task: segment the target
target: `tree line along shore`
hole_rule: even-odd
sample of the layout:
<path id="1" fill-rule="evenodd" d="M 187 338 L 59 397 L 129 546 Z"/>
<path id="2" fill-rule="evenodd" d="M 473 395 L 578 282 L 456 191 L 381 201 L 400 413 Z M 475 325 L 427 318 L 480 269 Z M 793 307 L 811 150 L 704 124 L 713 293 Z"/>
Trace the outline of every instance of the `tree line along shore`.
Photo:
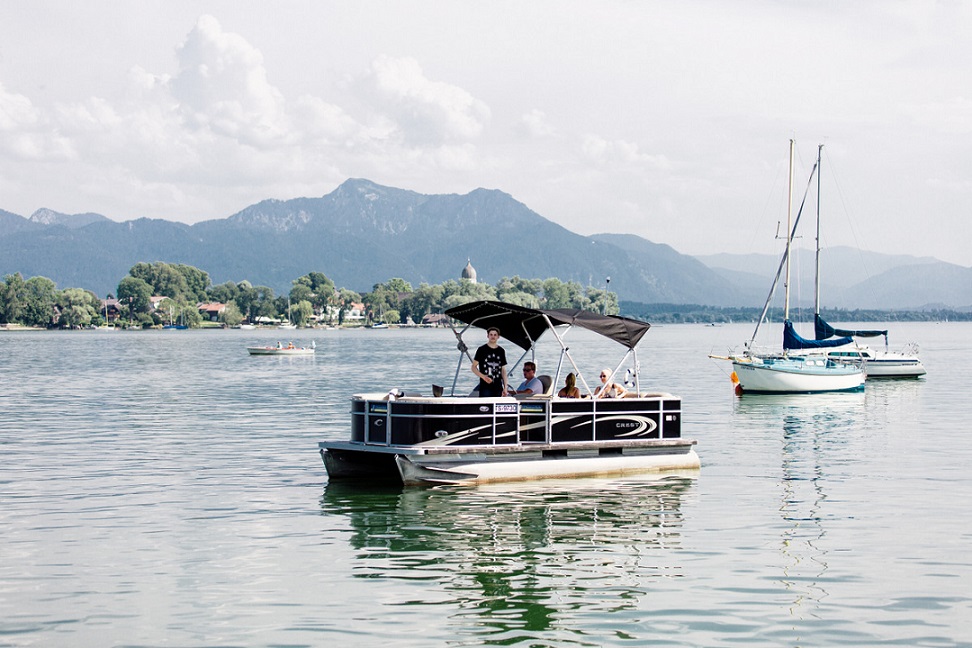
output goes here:
<path id="1" fill-rule="evenodd" d="M 37 328 L 85 328 L 109 325 L 144 328 L 172 325 L 189 328 L 287 322 L 300 326 L 359 326 L 377 323 L 396 324 L 419 324 L 453 306 L 482 299 L 498 300 L 530 307 L 588 309 L 618 314 L 617 295 L 607 290 L 552 278 L 544 279 L 503 278 L 494 285 L 463 279 L 432 285 L 423 282 L 416 288 L 400 277 L 374 285 L 370 292 L 361 293 L 335 285 L 324 273 L 312 272 L 294 279 L 287 295 L 276 295 L 271 288 L 244 281 L 213 285 L 207 272 L 189 265 L 160 262 L 135 264 L 118 283 L 116 292 L 101 299 L 91 291 L 80 288 L 58 289 L 54 281 L 41 276 L 24 279 L 20 273 L 6 275 L 0 286 L 0 325 Z"/>
<path id="2" fill-rule="evenodd" d="M 174 325 L 187 328 L 237 326 L 244 324 L 291 322 L 298 326 L 359 326 L 377 323 L 414 325 L 439 321 L 444 310 L 471 301 L 490 299 L 536 308 L 579 308 L 629 316 L 659 324 L 691 323 L 716 325 L 737 322 L 755 322 L 762 308 L 750 307 L 731 308 L 689 304 L 649 304 L 619 300 L 616 292 L 557 279 L 503 278 L 494 285 L 463 279 L 414 287 L 402 278 L 392 278 L 364 293 L 337 286 L 323 273 L 312 272 L 294 279 L 287 295 L 275 295 L 271 288 L 244 281 L 213 285 L 207 272 L 189 265 L 160 262 L 135 264 L 119 282 L 115 293 L 102 298 L 83 288 L 58 289 L 52 280 L 40 276 L 24 279 L 20 273 L 6 275 L 0 285 L 0 328 L 84 328 L 111 325 L 140 328 Z M 972 311 L 940 308 L 906 311 L 825 309 L 822 314 L 828 321 L 855 322 L 923 321 L 972 321 Z M 812 321 L 813 313 L 797 309 L 792 319 Z M 783 316 L 771 309 L 767 317 L 776 320 Z"/>

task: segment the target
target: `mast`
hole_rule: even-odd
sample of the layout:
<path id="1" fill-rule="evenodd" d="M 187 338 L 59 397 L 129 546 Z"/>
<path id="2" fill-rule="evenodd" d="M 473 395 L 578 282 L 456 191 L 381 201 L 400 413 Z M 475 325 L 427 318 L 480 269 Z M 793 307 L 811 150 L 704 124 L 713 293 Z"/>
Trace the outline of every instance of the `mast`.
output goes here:
<path id="1" fill-rule="evenodd" d="M 820 210 L 821 188 L 821 154 L 823 146 L 821 143 L 818 147 L 818 153 L 816 169 L 817 175 L 816 223 L 816 244 L 815 267 L 815 316 L 818 316 L 820 312 Z"/>
<path id="2" fill-rule="evenodd" d="M 787 205 L 787 237 L 785 251 L 785 256 L 786 264 L 784 286 L 784 321 L 789 320 L 789 295 L 791 271 L 790 264 L 792 237 L 791 219 L 792 209 L 793 180 L 794 152 L 795 141 L 790 139 L 789 154 L 789 175 Z"/>

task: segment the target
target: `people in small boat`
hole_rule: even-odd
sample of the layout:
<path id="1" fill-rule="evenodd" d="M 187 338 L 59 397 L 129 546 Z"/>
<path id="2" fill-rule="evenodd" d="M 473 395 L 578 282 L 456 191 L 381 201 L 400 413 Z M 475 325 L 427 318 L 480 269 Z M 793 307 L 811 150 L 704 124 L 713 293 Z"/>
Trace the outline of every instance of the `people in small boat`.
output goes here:
<path id="1" fill-rule="evenodd" d="M 531 361 L 526 361 L 523 366 L 524 381 L 514 390 L 510 390 L 509 395 L 515 396 L 518 395 L 536 395 L 544 393 L 543 383 L 536 376 L 536 364 Z"/>
<path id="2" fill-rule="evenodd" d="M 278 341 L 276 346 L 278 350 L 279 349 L 283 348 L 282 345 L 283 344 L 279 341 Z"/>
<path id="3" fill-rule="evenodd" d="M 595 388 L 594 393 L 594 398 L 623 398 L 627 392 L 623 385 L 610 381 L 613 372 L 609 369 L 602 369 L 600 375 L 601 385 Z"/>
<path id="4" fill-rule="evenodd" d="M 293 342 L 291 340 L 288 344 L 287 348 L 290 349 L 294 349 L 295 347 Z"/>
<path id="5" fill-rule="evenodd" d="M 579 389 L 576 385 L 576 376 L 572 373 L 568 373 L 565 380 L 565 385 L 558 393 L 558 397 L 565 398 L 580 398 L 581 394 Z"/>
<path id="6" fill-rule="evenodd" d="M 507 363 L 505 351 L 498 343 L 500 336 L 500 330 L 496 327 L 489 327 L 487 331 L 487 343 L 479 347 L 475 354 L 472 366 L 472 372 L 479 378 L 478 393 L 479 397 L 500 397 L 509 391 L 506 367 Z"/>

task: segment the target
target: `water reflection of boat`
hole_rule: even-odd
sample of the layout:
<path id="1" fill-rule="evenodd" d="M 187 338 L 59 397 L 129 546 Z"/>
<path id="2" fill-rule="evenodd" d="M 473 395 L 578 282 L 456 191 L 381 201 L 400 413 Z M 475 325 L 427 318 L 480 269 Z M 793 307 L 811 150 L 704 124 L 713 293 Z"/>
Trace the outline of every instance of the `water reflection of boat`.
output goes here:
<path id="1" fill-rule="evenodd" d="M 398 582 L 410 586 L 421 580 L 423 589 L 444 594 L 426 597 L 426 604 L 439 607 L 444 623 L 456 623 L 457 645 L 537 645 L 539 633 L 569 630 L 581 605 L 588 615 L 604 615 L 642 608 L 650 595 L 649 582 L 665 583 L 683 575 L 682 504 L 696 489 L 692 471 L 681 476 L 640 475 L 616 479 L 562 480 L 490 484 L 473 489 L 449 486 L 427 489 L 354 485 L 339 481 L 327 482 L 320 503 L 323 515 L 345 519 L 355 575 L 377 585 Z M 587 629 L 588 645 L 598 645 Z"/>
<path id="2" fill-rule="evenodd" d="M 793 613 L 801 617 L 813 612 L 827 595 L 825 574 L 828 569 L 827 550 L 822 541 L 826 533 L 824 525 L 826 495 L 823 488 L 826 478 L 819 451 L 819 428 L 830 429 L 833 423 L 829 416 L 817 417 L 808 422 L 801 417 L 790 414 L 784 418 L 781 454 L 780 513 L 784 522 L 781 535 L 781 552 L 785 559 L 780 579 L 783 585 L 794 597 L 790 608 Z"/>
<path id="3" fill-rule="evenodd" d="M 452 328 L 459 341 L 460 358 L 450 395 L 443 396 L 440 388 L 427 395 L 396 390 L 352 395 L 351 441 L 326 441 L 319 444 L 328 475 L 332 478 L 399 479 L 407 484 L 476 483 L 533 479 L 626 474 L 700 468 L 699 459 L 693 448 L 695 442 L 681 438 L 681 400 L 672 394 L 641 391 L 636 347 L 651 325 L 641 321 L 571 309 L 540 310 L 485 300 L 450 309 L 446 314 L 467 325 L 460 331 Z M 472 328 L 484 329 L 497 325 L 505 340 L 525 350 L 520 360 L 535 351 L 535 342 L 548 331 L 561 345 L 561 358 L 555 376 L 541 376 L 546 393 L 525 398 L 464 396 L 454 394 L 464 358 L 473 359 L 461 336 Z M 615 341 L 627 350 L 614 372 L 633 362 L 633 398 L 554 398 L 551 387 L 560 383 L 559 377 L 568 362 L 582 385 L 592 394 L 563 340 L 566 329 L 579 326 Z"/>
<path id="4" fill-rule="evenodd" d="M 327 482 L 321 502 L 323 512 L 347 516 L 353 530 L 351 545 L 357 549 L 374 548 L 377 537 L 396 551 L 478 551 L 493 544 L 498 535 L 503 536 L 510 546 L 534 547 L 559 543 L 638 544 L 639 548 L 671 548 L 679 546 L 682 520 L 680 507 L 683 497 L 694 488 L 697 471 L 676 471 L 665 475 L 644 474 L 619 478 L 594 478 L 587 480 L 549 480 L 541 482 L 511 482 L 487 484 L 473 490 L 445 486 L 434 489 L 409 489 L 400 485 L 374 484 L 364 487 L 344 481 Z M 461 528 L 455 525 L 456 517 L 465 520 Z"/>
<path id="5" fill-rule="evenodd" d="M 778 395 L 757 399 L 739 399 L 734 408 L 734 417 L 748 429 L 764 429 L 779 450 L 778 468 L 771 469 L 777 484 L 780 519 L 778 543 L 781 560 L 777 580 L 789 594 L 788 608 L 791 615 L 802 619 L 814 616 L 820 604 L 828 595 L 828 551 L 826 542 L 827 520 L 833 520 L 833 512 L 827 510 L 827 483 L 834 475 L 833 470 L 847 471 L 846 460 L 852 454 L 849 430 L 859 431 L 863 422 L 868 420 L 868 395 L 861 391 L 843 394 Z M 840 457 L 840 468 L 831 468 L 834 459 Z"/>

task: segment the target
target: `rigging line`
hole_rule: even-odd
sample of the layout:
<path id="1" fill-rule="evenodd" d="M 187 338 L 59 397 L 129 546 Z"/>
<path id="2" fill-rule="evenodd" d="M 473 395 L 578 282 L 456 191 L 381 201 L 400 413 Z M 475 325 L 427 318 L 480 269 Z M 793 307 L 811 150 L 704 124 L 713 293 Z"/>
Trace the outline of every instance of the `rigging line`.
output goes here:
<path id="1" fill-rule="evenodd" d="M 861 243 L 862 238 L 859 234 L 856 224 L 851 217 L 848 208 L 844 192 L 839 181 L 835 170 L 835 166 L 826 149 L 823 154 L 827 157 L 828 167 L 828 172 L 832 179 L 837 192 L 846 222 L 854 240 L 858 258 L 864 271 L 865 279 L 870 279 L 872 275 L 868 267 L 863 254 L 864 247 Z"/>
<path id="2" fill-rule="evenodd" d="M 767 216 L 770 212 L 769 206 L 771 201 L 776 194 L 781 175 L 785 174 L 786 166 L 786 159 L 776 166 L 777 173 L 772 182 L 770 191 L 768 192 L 761 212 L 757 222 L 756 227 L 752 229 L 752 233 L 747 250 L 750 254 L 755 248 L 755 243 L 757 236 L 760 236 L 761 228 L 762 223 L 767 221 Z M 780 209 L 777 209 L 773 214 L 778 214 Z M 782 198 L 785 204 L 785 193 Z"/>

